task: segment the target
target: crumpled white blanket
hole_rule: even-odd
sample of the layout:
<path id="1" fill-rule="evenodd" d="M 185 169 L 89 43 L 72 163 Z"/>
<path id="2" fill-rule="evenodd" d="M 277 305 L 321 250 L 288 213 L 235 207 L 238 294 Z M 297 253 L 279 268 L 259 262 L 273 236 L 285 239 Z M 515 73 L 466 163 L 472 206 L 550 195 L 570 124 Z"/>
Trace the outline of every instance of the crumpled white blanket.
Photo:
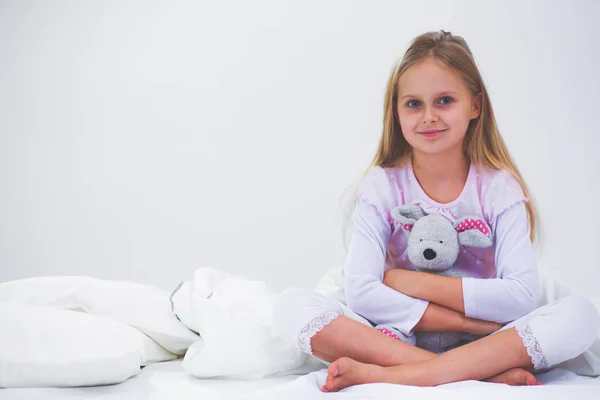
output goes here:
<path id="1" fill-rule="evenodd" d="M 203 378 L 222 377 L 237 379 L 253 379 L 284 374 L 308 372 L 323 367 L 321 363 L 301 352 L 278 331 L 273 320 L 273 307 L 278 294 L 259 281 L 252 281 L 240 276 L 235 276 L 213 268 L 201 268 L 195 271 L 194 280 L 183 282 L 173 293 L 171 297 L 174 312 L 184 325 L 194 331 L 199 333 L 200 339 L 192 344 L 185 355 L 182 365 L 185 370 L 194 376 Z M 318 289 L 326 293 L 334 293 L 338 289 L 325 278 Z"/>

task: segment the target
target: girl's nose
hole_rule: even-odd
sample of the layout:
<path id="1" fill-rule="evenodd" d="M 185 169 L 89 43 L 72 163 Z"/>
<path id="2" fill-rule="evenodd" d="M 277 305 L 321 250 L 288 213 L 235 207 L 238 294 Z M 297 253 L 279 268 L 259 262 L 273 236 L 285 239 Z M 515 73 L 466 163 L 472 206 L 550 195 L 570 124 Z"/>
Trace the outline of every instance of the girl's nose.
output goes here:
<path id="1" fill-rule="evenodd" d="M 423 122 L 425 123 L 436 122 L 438 119 L 437 115 L 433 109 L 434 108 L 426 108 L 423 117 Z"/>

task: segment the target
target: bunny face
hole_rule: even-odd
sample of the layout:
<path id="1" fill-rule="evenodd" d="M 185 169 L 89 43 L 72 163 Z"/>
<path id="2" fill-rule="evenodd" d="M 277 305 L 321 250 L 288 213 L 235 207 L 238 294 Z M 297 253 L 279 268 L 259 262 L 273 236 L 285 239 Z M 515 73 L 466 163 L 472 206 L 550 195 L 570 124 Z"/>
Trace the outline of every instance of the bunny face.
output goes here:
<path id="1" fill-rule="evenodd" d="M 398 222 L 408 237 L 408 243 L 407 254 L 412 264 L 419 269 L 434 272 L 442 272 L 451 268 L 457 259 L 461 245 L 476 247 L 488 247 L 492 245 L 491 230 L 484 220 L 477 217 L 465 217 L 458 220 L 453 224 L 449 219 L 437 214 L 426 215 L 418 205 L 411 204 L 398 207 L 392 210 L 391 214 L 394 220 Z"/>
<path id="2" fill-rule="evenodd" d="M 420 268 L 435 271 L 444 271 L 452 267 L 458 256 L 459 250 L 458 236 L 451 222 L 443 216 L 435 214 L 431 214 L 421 218 L 415 223 L 408 237 L 408 256 L 412 264 Z"/>

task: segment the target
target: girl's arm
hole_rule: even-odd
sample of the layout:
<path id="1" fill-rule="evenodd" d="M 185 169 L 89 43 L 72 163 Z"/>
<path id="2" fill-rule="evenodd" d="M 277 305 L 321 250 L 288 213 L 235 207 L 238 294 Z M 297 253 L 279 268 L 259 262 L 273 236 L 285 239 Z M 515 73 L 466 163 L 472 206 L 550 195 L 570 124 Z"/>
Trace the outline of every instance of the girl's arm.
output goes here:
<path id="1" fill-rule="evenodd" d="M 477 334 L 486 334 L 496 330 L 501 326 L 466 317 L 461 313 L 439 305 L 405 295 L 383 284 L 383 275 L 387 247 L 391 231 L 389 223 L 373 206 L 363 200 L 359 200 L 355 211 L 353 236 L 345 268 L 345 293 L 347 305 L 356 312 L 375 324 L 388 324 L 407 334 L 414 330 L 425 331 L 461 331 Z"/>
<path id="2" fill-rule="evenodd" d="M 530 232 L 528 218 L 525 203 L 518 203 L 498 216 L 495 226 L 495 262 L 497 269 L 497 279 L 484 279 L 462 278 L 465 314 L 470 317 L 503 323 L 515 320 L 533 311 L 537 306 L 539 291 L 539 277 L 536 256 L 530 238 Z"/>
<path id="3" fill-rule="evenodd" d="M 538 286 L 538 274 L 535 254 L 529 236 L 529 226 L 525 204 L 519 203 L 498 216 L 495 226 L 495 258 L 498 277 L 493 279 L 455 278 L 404 270 L 393 270 L 386 273 L 384 284 L 404 294 L 436 303 L 464 313 L 469 317 L 502 323 L 514 320 L 531 312 L 537 306 Z"/>
<path id="4" fill-rule="evenodd" d="M 425 331 L 436 332 L 453 331 L 466 332 L 477 335 L 486 335 L 496 331 L 502 327 L 502 325 L 494 322 L 485 321 L 467 317 L 462 313 L 448 308 L 432 302 L 430 302 L 423 316 L 414 328 L 415 331 Z"/>
<path id="5" fill-rule="evenodd" d="M 462 284 L 462 279 L 460 278 L 441 276 L 429 273 L 399 269 L 395 269 L 386 272 L 384 279 L 384 284 L 400 292 L 412 297 L 423 299 L 439 304 L 465 314 Z"/>
<path id="6" fill-rule="evenodd" d="M 428 305 L 427 301 L 410 297 L 396 291 L 382 284 L 388 242 L 391 234 L 391 228 L 387 219 L 379 213 L 375 207 L 366 201 L 358 198 L 353 218 L 354 225 L 352 239 L 349 249 L 344 270 L 345 276 L 345 297 L 346 303 L 352 310 L 377 325 L 382 324 L 390 325 L 406 334 L 410 333 L 422 317 Z"/>
<path id="7" fill-rule="evenodd" d="M 451 278 L 420 272 L 398 269 L 385 272 L 384 284 L 388 286 L 409 296 L 428 300 L 430 302 L 423 316 L 413 330 L 418 331 L 459 331 L 482 335 L 491 333 L 503 327 L 499 323 L 467 317 L 464 313 L 462 289 L 462 280 L 458 278 Z M 442 305 L 441 301 L 446 301 L 451 305 Z"/>

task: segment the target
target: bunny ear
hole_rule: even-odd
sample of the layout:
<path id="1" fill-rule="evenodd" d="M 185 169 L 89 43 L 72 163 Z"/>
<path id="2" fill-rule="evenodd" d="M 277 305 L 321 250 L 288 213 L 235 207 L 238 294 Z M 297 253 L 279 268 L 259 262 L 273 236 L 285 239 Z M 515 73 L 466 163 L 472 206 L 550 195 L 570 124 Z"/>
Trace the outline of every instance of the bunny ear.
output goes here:
<path id="1" fill-rule="evenodd" d="M 458 234 L 459 244 L 474 247 L 483 248 L 493 246 L 491 230 L 484 220 L 478 217 L 463 217 L 455 222 L 454 226 Z"/>
<path id="2" fill-rule="evenodd" d="M 395 208 L 391 211 L 391 215 L 393 219 L 401 225 L 407 235 L 411 232 L 415 222 L 420 218 L 426 215 L 420 206 L 413 204 L 405 205 L 399 206 Z"/>

